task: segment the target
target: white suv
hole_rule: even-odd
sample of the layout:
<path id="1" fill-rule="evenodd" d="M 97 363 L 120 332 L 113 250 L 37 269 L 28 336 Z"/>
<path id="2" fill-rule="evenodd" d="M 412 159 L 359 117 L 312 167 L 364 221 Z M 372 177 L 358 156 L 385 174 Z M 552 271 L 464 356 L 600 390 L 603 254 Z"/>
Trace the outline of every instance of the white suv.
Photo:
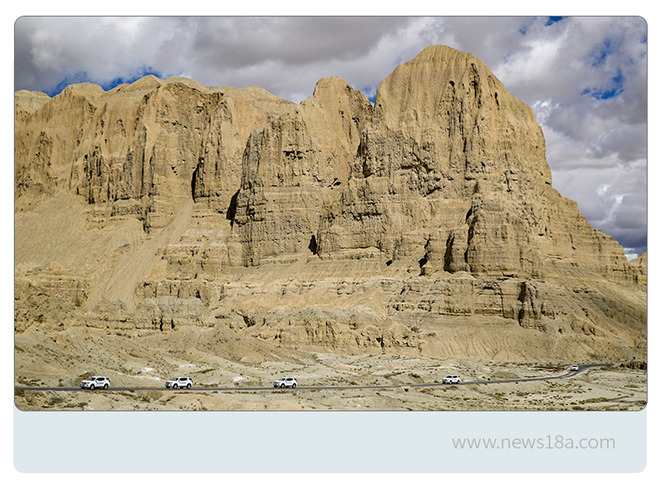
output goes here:
<path id="1" fill-rule="evenodd" d="M 275 381 L 273 385 L 276 388 L 285 388 L 289 387 L 292 388 L 296 388 L 297 386 L 297 381 L 295 378 L 291 377 L 285 377 Z"/>
<path id="2" fill-rule="evenodd" d="M 190 389 L 193 383 L 191 378 L 187 377 L 178 377 L 166 382 L 165 387 L 175 389 L 180 388 L 186 388 Z"/>
<path id="3" fill-rule="evenodd" d="M 444 378 L 443 377 L 442 383 L 445 384 L 456 384 L 461 382 L 460 376 L 456 375 L 449 375 Z"/>
<path id="4" fill-rule="evenodd" d="M 80 385 L 82 389 L 88 389 L 92 390 L 96 388 L 100 388 L 107 389 L 110 387 L 110 381 L 107 377 L 101 376 L 94 376 L 89 378 L 82 381 Z"/>

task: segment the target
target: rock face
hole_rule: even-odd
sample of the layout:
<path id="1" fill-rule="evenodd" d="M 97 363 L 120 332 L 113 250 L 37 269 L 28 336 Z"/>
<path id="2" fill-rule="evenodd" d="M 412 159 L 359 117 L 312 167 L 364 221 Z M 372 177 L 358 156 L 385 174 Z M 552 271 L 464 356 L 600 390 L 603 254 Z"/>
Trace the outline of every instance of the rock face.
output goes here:
<path id="1" fill-rule="evenodd" d="M 281 100 L 259 88 L 204 87 L 183 77 L 161 80 L 151 76 L 106 92 L 94 84 L 72 85 L 52 99 L 41 93 L 15 93 L 16 329 L 86 326 L 121 330 L 126 328 L 167 330 L 173 327 L 230 327 L 252 337 L 290 347 L 318 347 L 356 351 L 398 348 L 414 353 L 481 358 L 638 357 L 646 336 L 646 257 L 629 264 L 618 242 L 587 224 L 576 205 L 552 188 L 543 135 L 531 109 L 514 97 L 474 55 L 435 45 L 396 69 L 380 84 L 374 105 L 340 78 L 320 79 L 311 97 L 299 104 Z"/>

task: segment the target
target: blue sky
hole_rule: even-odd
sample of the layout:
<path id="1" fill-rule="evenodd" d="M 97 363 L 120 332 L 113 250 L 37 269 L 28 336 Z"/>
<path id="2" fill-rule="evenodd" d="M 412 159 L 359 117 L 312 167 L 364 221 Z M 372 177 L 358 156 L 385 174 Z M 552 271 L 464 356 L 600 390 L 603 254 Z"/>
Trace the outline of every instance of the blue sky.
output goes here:
<path id="1" fill-rule="evenodd" d="M 54 96 L 71 82 L 92 81 L 106 89 L 151 73 L 161 77 L 176 75 L 192 78 L 205 85 L 260 86 L 279 96 L 298 102 L 310 96 L 318 79 L 338 75 L 372 99 L 379 84 L 396 66 L 412 58 L 428 45 L 444 44 L 473 53 L 483 60 L 513 94 L 533 108 L 546 136 L 547 158 L 553 172 L 553 186 L 566 196 L 577 201 L 588 222 L 616 238 L 631 256 L 647 249 L 647 24 L 639 17 L 422 17 L 197 17 L 191 18 L 169 17 L 19 18 L 14 26 L 15 89 L 39 90 Z"/>
<path id="2" fill-rule="evenodd" d="M 78 71 L 69 75 L 66 75 L 54 86 L 38 91 L 42 91 L 52 97 L 58 94 L 68 86 L 72 84 L 86 82 L 92 82 L 98 84 L 106 91 L 122 84 L 129 84 L 145 76 L 152 75 L 161 78 L 166 78 L 165 74 L 145 66 L 137 71 L 129 74 L 115 77 L 108 80 L 102 79 L 96 79 L 85 71 Z"/>

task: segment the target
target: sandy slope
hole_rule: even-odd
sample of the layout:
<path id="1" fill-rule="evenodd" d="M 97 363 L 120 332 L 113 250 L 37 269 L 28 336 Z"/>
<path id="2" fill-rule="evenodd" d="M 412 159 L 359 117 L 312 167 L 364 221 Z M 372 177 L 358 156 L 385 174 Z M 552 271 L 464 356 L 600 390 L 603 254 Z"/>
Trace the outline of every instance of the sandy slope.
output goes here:
<path id="1" fill-rule="evenodd" d="M 159 252 L 167 245 L 177 241 L 189 226 L 193 208 L 193 199 L 186 199 L 176 210 L 170 223 L 142 242 L 136 250 L 124 256 L 111 271 L 92 292 L 85 304 L 86 309 L 92 309 L 101 299 L 114 300 L 120 300 L 126 304 L 128 310 L 133 310 L 136 305 L 134 291 L 139 281 L 144 278 L 147 274 L 161 259 Z"/>

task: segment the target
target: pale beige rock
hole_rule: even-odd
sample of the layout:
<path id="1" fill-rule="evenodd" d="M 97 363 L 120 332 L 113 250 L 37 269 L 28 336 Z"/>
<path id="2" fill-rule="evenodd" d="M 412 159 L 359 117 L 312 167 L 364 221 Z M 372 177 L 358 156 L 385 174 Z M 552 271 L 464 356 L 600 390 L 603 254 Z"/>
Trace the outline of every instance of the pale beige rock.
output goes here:
<path id="1" fill-rule="evenodd" d="M 298 358 L 302 350 L 329 350 L 356 353 L 396 351 L 415 356 L 510 360 L 632 360 L 646 355 L 646 255 L 629 264 L 615 240 L 588 225 L 576 205 L 552 188 L 543 135 L 531 109 L 513 96 L 474 55 L 435 45 L 396 69 L 380 86 L 374 105 L 340 78 L 320 79 L 311 97 L 299 104 L 280 99 L 259 88 L 205 87 L 190 79 L 148 77 L 106 92 L 94 84 L 72 85 L 53 98 L 38 93 L 16 92 L 15 213 L 15 333 L 28 335 L 80 327 L 120 334 L 150 334 L 175 335 L 184 347 L 195 347 L 203 329 L 205 351 L 239 360 L 257 349 Z"/>

